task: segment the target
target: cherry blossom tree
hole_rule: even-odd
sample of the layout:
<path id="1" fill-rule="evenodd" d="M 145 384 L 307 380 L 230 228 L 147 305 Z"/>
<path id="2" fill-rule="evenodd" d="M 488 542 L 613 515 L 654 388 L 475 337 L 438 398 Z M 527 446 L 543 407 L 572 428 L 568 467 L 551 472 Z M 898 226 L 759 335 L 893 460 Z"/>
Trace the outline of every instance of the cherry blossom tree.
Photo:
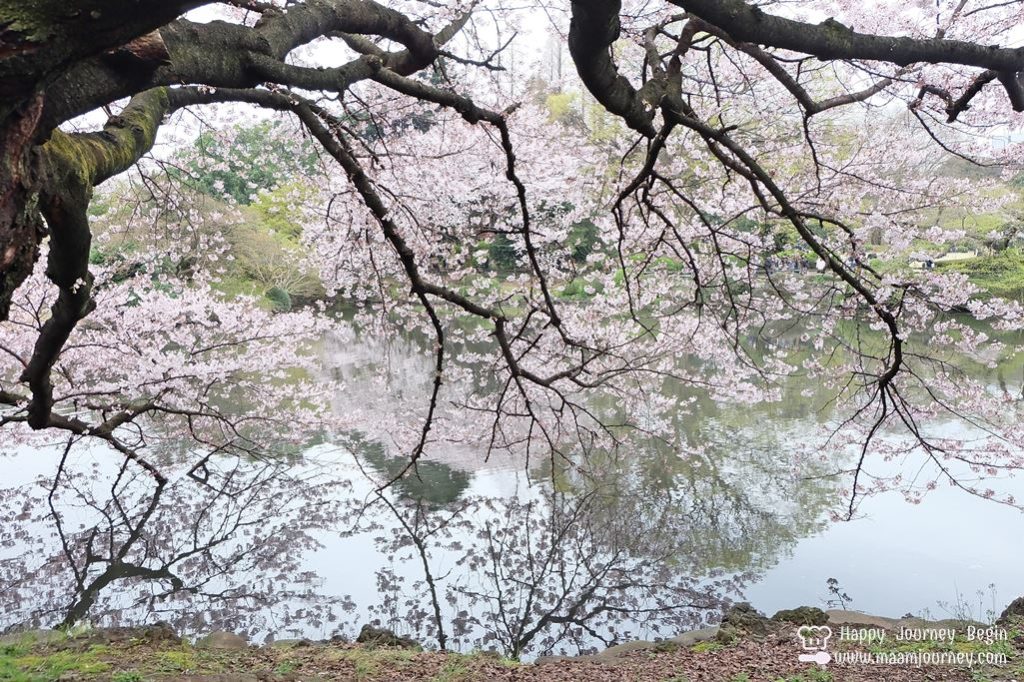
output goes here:
<path id="1" fill-rule="evenodd" d="M 186 13 L 213 2 L 92 0 L 69 9 L 56 2 L 0 3 L 0 149 L 0 347 L 3 351 L 0 429 L 7 441 L 51 442 L 55 435 L 105 441 L 162 486 L 168 477 L 154 457 L 159 443 L 185 441 L 199 462 L 213 453 L 256 457 L 289 452 L 316 434 L 353 428 L 384 435 L 407 462 L 388 482 L 413 475 L 416 463 L 444 446 L 570 462 L 656 440 L 693 454 L 702 444 L 679 439 L 678 423 L 695 409 L 687 388 L 739 405 L 779 399 L 784 376 L 801 371 L 828 388 L 839 415 L 799 456 L 849 450 L 847 516 L 869 491 L 900 485 L 911 498 L 941 481 L 1013 506 L 1018 502 L 972 479 L 1012 471 L 1022 465 L 1018 402 L 964 375 L 964 362 L 991 363 L 1000 346 L 956 313 L 1008 330 L 1019 327 L 1020 304 L 981 297 L 963 275 L 907 267 L 922 245 L 958 238 L 933 222 L 937 209 L 996 210 L 992 185 L 1015 170 L 1019 146 L 992 147 L 993 135 L 1013 137 L 1024 105 L 1024 53 L 1010 44 L 1023 12 L 1016 3 L 751 3 L 744 0 L 580 1 L 549 9 L 552 35 L 568 49 L 581 85 L 578 117 L 554 117 L 544 88 L 509 70 L 521 10 L 498 1 L 445 4 L 359 0 L 218 3 L 220 19 L 203 24 Z M 362 334 L 426 339 L 433 359 L 418 389 L 385 402 L 329 409 L 343 387 L 318 375 L 316 344 L 326 332 L 351 333 L 315 307 L 275 315 L 247 297 L 222 295 L 228 239 L 210 226 L 231 224 L 259 194 L 212 183 L 219 204 L 202 209 L 183 188 L 195 169 L 166 155 L 147 158 L 161 135 L 187 131 L 193 116 L 229 121 L 243 107 L 268 113 L 301 159 L 307 182 L 285 202 L 327 292 L 358 304 L 353 322 Z M 95 244 L 122 235 L 145 242 L 131 268 L 89 262 Z M 869 470 L 873 452 L 882 460 L 919 455 L 932 473 L 913 481 Z M 968 186 L 942 170 L 950 156 L 996 167 L 997 172 Z M 141 194 L 104 219 L 89 211 L 119 179 Z M 581 255 L 572 241 L 583 225 L 594 230 L 591 252 Z M 942 430 L 951 417 L 972 425 L 970 439 Z M 798 326 L 806 354 L 794 353 L 787 333 Z M 101 130 L 89 130 L 90 117 L 107 109 Z M 505 265 L 492 264 L 499 239 Z M 222 155 L 213 171 L 232 170 Z"/>

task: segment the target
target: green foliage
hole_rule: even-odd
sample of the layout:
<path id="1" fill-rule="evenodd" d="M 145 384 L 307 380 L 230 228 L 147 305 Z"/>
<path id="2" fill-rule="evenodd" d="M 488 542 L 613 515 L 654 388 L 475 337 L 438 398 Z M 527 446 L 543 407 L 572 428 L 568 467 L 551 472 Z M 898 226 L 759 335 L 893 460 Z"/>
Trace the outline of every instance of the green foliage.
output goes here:
<path id="1" fill-rule="evenodd" d="M 262 291 L 268 288 L 276 287 L 284 290 L 294 297 L 318 298 L 324 294 L 323 285 L 317 273 L 308 264 L 303 248 L 290 237 L 276 232 L 273 228 L 255 220 L 245 224 L 232 226 L 228 234 L 233 257 L 232 275 L 238 279 L 260 285 L 252 288 Z"/>
<path id="2" fill-rule="evenodd" d="M 360 648 L 345 649 L 336 652 L 332 651 L 328 655 L 350 662 L 354 669 L 355 680 L 365 680 L 375 677 L 382 668 L 400 667 L 409 663 L 419 652 L 412 649 L 376 648 L 358 647 Z"/>
<path id="3" fill-rule="evenodd" d="M 585 301 L 590 299 L 604 287 L 598 283 L 596 286 L 581 278 L 576 278 L 567 283 L 559 293 L 560 297 L 572 300 L 581 301 Z"/>
<path id="4" fill-rule="evenodd" d="M 579 100 L 578 94 L 569 92 L 561 92 L 548 95 L 545 101 L 545 105 L 548 110 L 550 120 L 560 122 L 576 122 L 580 121 L 578 104 Z"/>
<path id="5" fill-rule="evenodd" d="M 95 675 L 109 671 L 110 665 L 100 657 L 108 650 L 105 646 L 95 645 L 83 651 L 60 650 L 49 653 L 27 653 L 23 647 L 6 646 L 0 649 L 0 679 L 16 682 L 51 682 L 68 677 L 79 677 Z"/>
<path id="6" fill-rule="evenodd" d="M 27 674 L 20 670 L 10 658 L 0 654 L 0 680 L 7 680 L 11 682 L 29 682 L 31 679 Z"/>
<path id="7" fill-rule="evenodd" d="M 178 185 L 181 195 L 173 206 L 155 206 L 152 199 L 141 203 L 122 186 L 106 194 L 111 208 L 94 221 L 96 240 L 89 255 L 91 264 L 114 269 L 114 281 L 138 275 L 144 270 L 152 274 L 188 279 L 198 270 L 209 266 L 220 270 L 220 281 L 214 286 L 228 296 L 246 294 L 261 298 L 267 289 L 277 287 L 288 292 L 293 299 L 318 299 L 326 294 L 324 286 L 301 241 L 302 225 L 298 208 L 308 201 L 312 190 L 299 182 L 289 182 L 262 193 L 250 206 L 232 207 L 217 199 Z M 152 255 L 172 251 L 170 241 L 182 239 L 177 228 L 164 229 L 187 221 L 193 228 L 185 238 L 194 240 L 185 257 L 154 260 Z M 199 247 L 208 240 L 215 243 L 227 242 L 227 258 L 215 260 Z M 133 221 L 133 212 L 155 210 L 160 215 L 156 221 Z M 182 206 L 199 214 L 199 219 L 182 215 Z M 131 231 L 124 230 L 124 224 L 132 224 Z"/>
<path id="8" fill-rule="evenodd" d="M 196 151 L 201 158 L 188 161 L 186 167 L 198 189 L 212 196 L 231 195 L 239 204 L 250 204 L 250 196 L 261 190 L 269 190 L 304 172 L 311 173 L 315 167 L 317 157 L 309 144 L 304 143 L 296 149 L 296 143 L 281 136 L 280 121 L 264 121 L 254 125 L 237 127 L 231 145 L 212 132 L 202 133 L 195 142 Z"/>
<path id="9" fill-rule="evenodd" d="M 561 297 L 572 299 L 586 299 L 587 296 L 584 290 L 585 282 L 579 279 L 574 279 L 565 285 L 560 293 Z"/>
<path id="10" fill-rule="evenodd" d="M 292 661 L 283 661 L 275 667 L 274 673 L 280 675 L 286 675 L 295 671 L 298 667 L 296 663 Z"/>
<path id="11" fill-rule="evenodd" d="M 455 501 L 468 486 L 470 480 L 468 474 L 437 462 L 420 462 L 393 486 L 406 499 L 414 500 L 432 507 L 442 507 Z M 352 450 L 363 456 L 370 466 L 388 480 L 392 479 L 403 471 L 408 464 L 408 459 L 387 457 L 380 443 L 367 440 L 357 434 L 349 437 Z"/>
<path id="12" fill-rule="evenodd" d="M 571 258 L 578 264 L 583 264 L 589 256 L 601 242 L 598 228 L 591 220 L 584 220 L 574 225 L 570 228 L 567 240 L 567 244 L 570 249 Z"/>
<path id="13" fill-rule="evenodd" d="M 1024 299 L 1024 254 L 1019 248 L 1011 248 L 996 254 L 959 262 L 941 265 L 942 268 L 967 274 L 971 282 L 986 290 L 993 296 L 1015 300 Z"/>
<path id="14" fill-rule="evenodd" d="M 114 674 L 111 678 L 112 682 L 143 682 L 143 676 L 139 673 L 135 671 L 122 671 Z"/>
<path id="15" fill-rule="evenodd" d="M 157 659 L 157 667 L 161 670 L 167 672 L 184 672 L 196 670 L 199 666 L 199 662 L 194 651 L 189 648 L 181 648 L 183 649 L 159 652 Z"/>
<path id="16" fill-rule="evenodd" d="M 724 643 L 714 640 L 706 640 L 708 641 L 699 642 L 692 647 L 692 651 L 699 653 L 707 653 L 719 650 L 725 647 Z"/>
<path id="17" fill-rule="evenodd" d="M 621 122 L 593 99 L 584 96 L 577 92 L 555 92 L 547 95 L 544 99 L 544 105 L 549 113 L 549 120 L 579 129 L 585 129 L 592 140 L 603 141 L 613 139 L 622 128 Z"/>
<path id="18" fill-rule="evenodd" d="M 87 208 L 87 213 L 90 218 L 95 218 L 100 217 L 108 213 L 113 207 L 113 196 L 106 194 L 97 192 L 93 197 Z"/>
<path id="19" fill-rule="evenodd" d="M 395 484 L 404 497 L 422 502 L 432 506 L 440 507 L 455 501 L 468 486 L 470 478 L 466 473 L 437 462 L 421 462 L 402 479 Z M 388 474 L 396 475 L 406 463 L 405 459 L 390 460 L 386 470 Z"/>
<path id="20" fill-rule="evenodd" d="M 509 274 L 515 272 L 518 267 L 517 253 L 514 245 L 507 235 L 499 232 L 487 246 L 488 262 L 490 269 L 497 274 Z"/>
<path id="21" fill-rule="evenodd" d="M 590 138 L 598 142 L 613 140 L 619 131 L 623 129 L 620 119 L 611 113 L 601 105 L 591 100 L 584 108 L 585 119 Z"/>
<path id="22" fill-rule="evenodd" d="M 222 278 L 216 282 L 214 288 L 222 294 L 225 298 L 230 299 L 242 296 L 247 296 L 257 298 L 264 297 L 265 289 L 259 285 L 259 283 L 244 277 L 231 276 Z M 263 298 L 269 307 L 270 303 L 268 299 Z"/>
<path id="23" fill-rule="evenodd" d="M 9 643 L 7 644 L 0 644 L 0 657 L 10 657 L 23 655 L 27 653 L 29 649 L 28 644 L 15 644 Z"/>
<path id="24" fill-rule="evenodd" d="M 262 193 L 251 204 L 250 210 L 253 217 L 262 226 L 293 243 L 297 242 L 302 232 L 301 225 L 295 221 L 291 204 L 309 199 L 313 193 L 309 186 L 298 182 L 289 182 Z"/>
<path id="25" fill-rule="evenodd" d="M 441 670 L 432 678 L 432 682 L 455 682 L 471 679 L 471 670 L 464 657 L 456 655 L 451 657 L 445 664 Z"/>
<path id="26" fill-rule="evenodd" d="M 267 290 L 265 294 L 266 298 L 270 300 L 272 305 L 272 309 L 276 312 L 289 312 L 292 308 L 292 302 L 291 297 L 288 292 L 281 288 L 275 286 Z"/>

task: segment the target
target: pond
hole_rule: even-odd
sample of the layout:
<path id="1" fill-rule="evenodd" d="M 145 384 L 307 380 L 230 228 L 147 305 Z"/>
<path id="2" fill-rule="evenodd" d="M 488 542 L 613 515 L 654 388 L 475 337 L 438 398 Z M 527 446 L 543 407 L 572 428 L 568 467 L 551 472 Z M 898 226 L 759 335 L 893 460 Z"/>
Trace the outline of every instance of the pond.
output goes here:
<path id="1" fill-rule="evenodd" d="M 748 600 L 767 613 L 800 605 L 845 606 L 880 615 L 972 616 L 984 620 L 1024 591 L 1021 512 L 948 488 L 939 488 L 914 505 L 895 492 L 866 497 L 852 521 L 834 521 L 829 513 L 842 505 L 841 482 L 829 475 L 849 464 L 850 451 L 826 449 L 811 459 L 801 454 L 826 415 L 816 408 L 815 388 L 794 377 L 780 402 L 731 407 L 702 402 L 698 418 L 680 422 L 700 450 L 683 456 L 654 441 L 625 453 L 591 453 L 585 471 L 556 456 L 526 460 L 489 455 L 469 445 L 431 452 L 414 472 L 386 488 L 379 487 L 402 472 L 407 462 L 389 451 L 387 429 L 326 435 L 288 458 L 274 460 L 198 455 L 153 433 L 150 446 L 168 481 L 160 485 L 106 448 L 89 443 L 35 449 L 0 446 L 0 629 L 63 624 L 124 625 L 165 620 L 189 635 L 223 628 L 246 633 L 255 641 L 286 637 L 353 637 L 363 623 L 377 622 L 433 647 L 496 649 L 515 657 L 586 652 L 632 638 L 656 638 L 717 621 L 727 601 Z M 430 372 L 431 357 L 416 344 L 326 340 L 322 349 L 325 371 L 345 377 L 351 389 L 337 397 L 336 411 L 396 411 L 380 425 L 413 418 L 395 395 L 414 394 Z M 1020 360 L 1010 357 L 978 374 L 1019 392 Z M 386 361 L 392 371 L 385 391 L 366 367 Z M 940 427 L 955 435 L 970 428 L 950 421 Z M 1016 478 L 1002 486 L 1024 498 Z M 826 587 L 832 577 L 843 600 Z M 907 467 L 901 460 L 880 467 Z"/>

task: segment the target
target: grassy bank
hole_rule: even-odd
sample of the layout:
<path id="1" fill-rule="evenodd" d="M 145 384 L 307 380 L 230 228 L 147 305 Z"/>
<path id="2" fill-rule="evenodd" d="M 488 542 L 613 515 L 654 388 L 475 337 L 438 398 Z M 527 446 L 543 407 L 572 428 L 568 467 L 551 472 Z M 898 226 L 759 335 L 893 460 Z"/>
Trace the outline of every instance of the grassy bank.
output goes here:
<path id="1" fill-rule="evenodd" d="M 72 636 L 52 632 L 6 637 L 0 640 L 0 679 L 21 682 L 49 682 L 77 680 L 105 680 L 116 682 L 170 681 L 241 682 L 292 682 L 303 680 L 472 682 L 593 680 L 597 681 L 666 682 L 840 682 L 954 680 L 966 682 L 1006 682 L 1024 678 L 1021 628 L 1007 628 L 1009 638 L 985 644 L 960 636 L 949 642 L 896 642 L 894 628 L 885 644 L 842 641 L 836 634 L 831 652 L 854 651 L 878 654 L 947 651 L 1002 655 L 1005 660 L 997 666 L 834 664 L 822 667 L 798 661 L 801 648 L 792 625 L 780 622 L 755 635 L 683 645 L 673 641 L 632 643 L 594 656 L 545 660 L 537 664 L 515 662 L 487 652 L 463 654 L 420 651 L 418 647 L 407 648 L 333 642 L 288 641 L 259 647 L 249 645 L 233 635 L 226 635 L 227 641 L 193 644 L 164 629 L 100 630 Z"/>

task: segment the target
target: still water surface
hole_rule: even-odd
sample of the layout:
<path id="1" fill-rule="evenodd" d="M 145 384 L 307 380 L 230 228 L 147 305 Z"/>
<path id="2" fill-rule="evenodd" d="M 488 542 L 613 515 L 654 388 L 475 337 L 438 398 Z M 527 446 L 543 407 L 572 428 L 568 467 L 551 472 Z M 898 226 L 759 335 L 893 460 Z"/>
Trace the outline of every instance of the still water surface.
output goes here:
<path id="1" fill-rule="evenodd" d="M 967 609 L 982 619 L 1024 592 L 1024 518 L 1020 512 L 941 487 L 914 506 L 894 492 L 865 499 L 855 520 L 830 523 L 827 512 L 837 506 L 836 485 L 790 463 L 786 448 L 820 415 L 792 402 L 782 407 L 708 408 L 690 429 L 707 447 L 702 458 L 681 458 L 655 448 L 603 463 L 603 474 L 584 479 L 540 463 L 487 459 L 462 451 L 426 462 L 416 477 L 379 496 L 374 483 L 402 466 L 379 444 L 381 434 L 363 434 L 313 446 L 288 463 L 211 462 L 230 486 L 200 486 L 169 458 L 172 483 L 156 496 L 141 477 L 115 486 L 120 459 L 100 446 L 76 446 L 61 480 L 70 493 L 49 495 L 63 449 L 0 448 L 0 631 L 29 624 L 51 626 L 74 613 L 77 621 L 116 625 L 165 619 L 191 634 L 220 628 L 244 631 L 254 637 L 353 635 L 364 622 L 376 621 L 435 646 L 465 649 L 495 647 L 516 656 L 587 651 L 630 637 L 658 637 L 717 620 L 723 598 L 748 600 L 765 613 L 801 605 L 830 606 L 826 580 L 834 577 L 852 600 L 849 607 L 881 615 L 925 614 L 945 618 Z M 327 343 L 327 370 L 356 379 L 381 351 L 371 344 L 337 347 Z M 432 360 L 412 346 L 387 353 L 400 382 L 390 389 L 411 391 Z M 339 396 L 337 410 L 351 409 L 352 401 L 386 404 L 377 386 Z M 1012 480 L 1002 488 L 1024 499 L 1024 486 Z"/>

